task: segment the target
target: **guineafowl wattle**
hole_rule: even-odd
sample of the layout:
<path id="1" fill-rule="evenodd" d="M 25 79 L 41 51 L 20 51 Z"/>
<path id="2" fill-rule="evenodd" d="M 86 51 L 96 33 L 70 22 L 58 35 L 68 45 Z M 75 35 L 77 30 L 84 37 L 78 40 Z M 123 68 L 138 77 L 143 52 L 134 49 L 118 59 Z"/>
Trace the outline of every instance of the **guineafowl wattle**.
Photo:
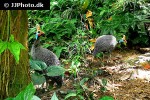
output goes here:
<path id="1" fill-rule="evenodd" d="M 114 51 L 115 47 L 117 44 L 118 43 L 116 39 L 113 35 L 103 35 L 101 36 L 96 39 L 96 41 L 93 54 L 94 58 L 98 53 L 103 52 L 109 52 L 110 53 L 113 49 Z"/>
<path id="2" fill-rule="evenodd" d="M 36 40 L 34 42 L 31 49 L 31 55 L 33 59 L 33 60 L 37 60 L 45 62 L 47 65 L 48 66 L 56 66 L 54 65 L 59 66 L 60 64 L 60 62 L 56 55 L 51 51 L 47 49 L 42 47 L 40 44 L 40 35 L 41 37 L 44 33 L 39 29 L 39 26 L 37 26 Z M 61 87 L 62 85 L 62 76 L 56 76 L 52 77 L 48 76 L 44 76 L 46 77 L 46 82 L 48 82 L 50 78 L 51 82 L 51 84 L 54 84 L 56 82 L 58 87 Z"/>

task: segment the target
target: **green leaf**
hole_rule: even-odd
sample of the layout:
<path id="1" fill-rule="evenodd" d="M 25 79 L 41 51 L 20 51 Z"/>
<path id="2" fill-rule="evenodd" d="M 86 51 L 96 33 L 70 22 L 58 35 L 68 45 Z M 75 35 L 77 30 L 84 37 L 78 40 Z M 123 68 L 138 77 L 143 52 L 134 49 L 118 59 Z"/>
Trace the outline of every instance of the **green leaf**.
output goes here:
<path id="1" fill-rule="evenodd" d="M 14 100 L 14 98 L 7 98 L 4 100 Z"/>
<path id="2" fill-rule="evenodd" d="M 114 100 L 114 98 L 110 96 L 103 96 L 103 97 L 98 100 Z"/>
<path id="3" fill-rule="evenodd" d="M 71 97 L 74 97 L 78 95 L 75 93 L 70 93 L 65 96 L 65 100 Z"/>
<path id="4" fill-rule="evenodd" d="M 34 89 L 33 83 L 31 83 L 25 88 L 26 89 L 22 91 L 13 99 L 16 100 L 31 100 L 35 92 L 35 87 Z"/>
<path id="5" fill-rule="evenodd" d="M 0 55 L 6 48 L 7 50 L 7 42 L 0 41 Z"/>
<path id="6" fill-rule="evenodd" d="M 46 69 L 48 73 L 46 74 L 49 76 L 59 76 L 64 74 L 65 70 L 63 67 L 57 66 L 50 66 Z"/>
<path id="7" fill-rule="evenodd" d="M 66 49 L 66 47 L 62 47 L 58 46 L 60 47 L 54 47 L 54 49 L 56 52 L 55 53 L 57 56 L 59 58 L 62 51 Z"/>
<path id="8" fill-rule="evenodd" d="M 11 34 L 10 38 L 10 42 L 14 42 L 14 36 Z"/>
<path id="9" fill-rule="evenodd" d="M 12 42 L 8 42 L 8 48 L 13 55 L 17 63 L 19 63 L 20 49 L 25 49 L 25 47 L 20 43 L 16 41 Z"/>
<path id="10" fill-rule="evenodd" d="M 83 86 L 85 82 L 87 82 L 89 78 L 84 78 L 80 81 L 80 85 Z"/>
<path id="11" fill-rule="evenodd" d="M 55 92 L 54 92 L 52 97 L 51 100 L 58 100 L 58 99 Z"/>
<path id="12" fill-rule="evenodd" d="M 34 85 L 39 85 L 44 83 L 45 81 L 46 83 L 46 80 L 44 76 L 37 73 L 32 73 L 31 76 L 32 81 Z"/>
<path id="13" fill-rule="evenodd" d="M 101 52 L 100 52 L 96 54 L 96 57 L 99 58 L 103 57 L 103 53 Z"/>
<path id="14" fill-rule="evenodd" d="M 79 95 L 77 96 L 81 99 L 79 100 L 85 100 L 84 97 L 85 96 Z"/>
<path id="15" fill-rule="evenodd" d="M 32 98 L 32 100 L 42 100 L 40 98 L 34 95 Z"/>
<path id="16" fill-rule="evenodd" d="M 84 0 L 84 2 L 82 6 L 82 9 L 85 10 L 86 10 L 90 2 L 89 0 Z"/>
<path id="17" fill-rule="evenodd" d="M 88 90 L 88 87 L 86 85 L 82 85 L 82 88 Z"/>
<path id="18" fill-rule="evenodd" d="M 107 80 L 106 79 L 102 79 L 102 85 L 105 86 L 107 85 Z"/>
<path id="19" fill-rule="evenodd" d="M 103 92 L 106 92 L 107 90 L 107 88 L 103 86 L 99 89 Z"/>
<path id="20" fill-rule="evenodd" d="M 33 60 L 30 59 L 29 63 L 30 61 L 30 65 L 31 69 L 38 70 L 40 71 L 46 69 L 47 67 L 46 63 L 41 61 Z"/>
<path id="21" fill-rule="evenodd" d="M 14 98 L 8 98 L 4 100 L 42 100 L 40 98 L 34 95 L 35 91 L 35 87 L 34 89 L 33 83 L 31 83 L 22 91 Z"/>
<path id="22" fill-rule="evenodd" d="M 79 88 L 76 90 L 76 94 L 79 95 L 83 93 L 85 91 L 81 88 Z"/>

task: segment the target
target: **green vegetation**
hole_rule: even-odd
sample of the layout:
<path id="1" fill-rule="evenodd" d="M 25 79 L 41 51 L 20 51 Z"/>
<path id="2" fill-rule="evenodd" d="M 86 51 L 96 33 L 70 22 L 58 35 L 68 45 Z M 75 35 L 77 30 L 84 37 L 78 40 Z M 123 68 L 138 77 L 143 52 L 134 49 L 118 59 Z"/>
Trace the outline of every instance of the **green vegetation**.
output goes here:
<path id="1" fill-rule="evenodd" d="M 8 98 L 4 100 L 41 100 L 41 99 L 34 95 L 35 91 L 35 89 L 32 83 L 31 83 L 22 91 L 14 98 Z"/>
<path id="2" fill-rule="evenodd" d="M 65 0 L 67 1 L 61 0 L 56 1 L 52 0 L 50 2 L 50 10 L 46 10 L 42 11 L 38 10 L 32 10 L 28 11 L 29 19 L 29 46 L 30 48 L 34 38 L 35 26 L 37 23 L 40 24 L 42 29 L 45 33 L 46 37 L 41 41 L 44 41 L 43 47 L 47 48 L 55 52 L 56 55 L 61 59 L 64 64 L 69 63 L 70 67 L 66 70 L 72 75 L 77 78 L 79 78 L 78 73 L 80 73 L 81 67 L 85 67 L 86 59 L 85 61 L 86 54 L 93 52 L 89 48 L 93 45 L 89 40 L 97 37 L 101 35 L 110 34 L 114 35 L 117 39 L 117 40 L 121 39 L 124 34 L 127 39 L 127 46 L 132 47 L 138 45 L 145 47 L 149 45 L 149 38 L 145 24 L 150 22 L 149 20 L 150 16 L 150 8 L 147 0 L 135 0 L 137 1 L 129 0 L 120 0 L 122 1 L 114 0 L 95 0 L 97 1 L 91 0 Z M 85 98 L 84 97 L 92 99 L 90 97 L 92 93 L 87 94 L 88 87 L 83 87 L 83 84 L 80 84 L 86 82 L 87 80 L 83 82 L 84 78 L 77 81 L 80 83 L 75 83 L 75 92 L 72 92 L 66 95 L 66 99 L 71 97 L 75 97 L 81 100 Z M 107 91 L 105 87 L 108 80 L 102 79 L 102 87 L 99 89 L 103 92 Z M 101 100 L 113 100 L 112 97 L 107 96 L 100 99 Z"/>
<path id="3" fill-rule="evenodd" d="M 45 33 L 47 38 L 43 40 L 45 41 L 44 42 L 43 46 L 55 52 L 58 57 L 61 57 L 67 59 L 77 59 L 83 62 L 84 58 L 84 57 L 87 52 L 92 52 L 88 49 L 91 45 L 91 44 L 88 40 L 92 38 L 94 38 L 104 34 L 112 34 L 117 37 L 117 41 L 118 40 L 124 35 L 126 36 L 128 43 L 127 45 L 131 46 L 135 45 L 148 46 L 149 44 L 149 37 L 146 32 L 145 24 L 149 22 L 149 17 L 150 13 L 148 3 L 149 2 L 145 0 L 143 1 L 139 0 L 135 1 L 129 0 L 124 0 L 120 1 L 114 0 L 109 0 L 105 1 L 101 0 L 93 1 L 95 0 L 83 0 L 79 1 L 75 0 L 66 0 L 68 1 L 59 0 L 57 1 L 51 0 L 50 5 L 51 3 L 50 10 L 41 11 L 35 10 L 28 11 L 29 19 L 29 45 L 30 47 L 32 43 L 34 38 L 35 26 L 38 23 L 42 25 L 42 29 Z M 92 13 L 93 14 L 89 17 L 86 14 L 89 9 Z M 89 30 L 86 29 L 85 26 L 86 23 L 88 23 Z M 93 22 L 88 19 L 88 18 L 93 18 Z M 90 23 L 94 24 L 94 25 L 93 29 L 90 24 Z"/>
<path id="4" fill-rule="evenodd" d="M 4 50 L 9 49 L 7 50 L 11 50 L 10 51 L 13 55 L 16 61 L 16 63 L 19 63 L 20 49 L 25 49 L 25 47 L 20 43 L 14 40 L 14 38 L 12 34 L 9 39 L 9 42 L 0 40 L 0 48 L 1 46 L 0 50 L 0 54 L 4 52 Z"/>
<path id="5" fill-rule="evenodd" d="M 1 20 L 0 29 L 0 81 L 0 100 L 3 100 L 8 97 L 14 97 L 30 83 L 29 67 L 28 48 L 27 44 L 28 30 L 28 20 L 27 11 L 15 10 L 0 10 L 0 22 Z"/>
<path id="6" fill-rule="evenodd" d="M 64 98 L 66 100 L 70 99 L 77 100 L 94 100 L 93 92 L 89 90 L 89 88 L 85 84 L 93 78 L 98 75 L 94 74 L 94 71 L 90 72 L 92 75 L 82 77 L 78 75 L 82 69 L 87 67 L 86 65 L 87 61 L 85 58 L 87 55 L 92 53 L 92 49 L 90 49 L 93 43 L 88 40 L 99 37 L 101 35 L 111 34 L 115 36 L 119 41 L 124 34 L 127 39 L 127 47 L 131 47 L 140 45 L 142 47 L 146 47 L 149 45 L 150 39 L 146 25 L 148 23 L 150 23 L 150 7 L 148 4 L 148 0 L 56 0 L 50 0 L 50 10 L 28 10 L 29 32 L 29 49 L 30 49 L 34 40 L 35 40 L 36 24 L 41 24 L 41 30 L 44 31 L 46 38 L 41 38 L 42 46 L 54 52 L 57 56 L 62 62 L 63 67 L 68 64 L 70 68 L 59 67 L 55 66 L 49 67 L 43 62 L 30 60 L 31 73 L 31 77 L 34 84 L 35 85 L 43 84 L 46 80 L 44 75 L 51 76 L 56 76 L 63 75 L 66 71 L 70 74 L 75 81 L 73 85 L 74 89 L 65 95 Z M 5 49 L 9 49 L 12 54 L 14 55 L 16 62 L 19 62 L 20 49 L 25 49 L 19 42 L 15 41 L 12 34 L 9 38 L 9 42 L 4 41 L 0 40 L 0 55 Z M 14 98 L 9 98 L 5 100 L 36 100 L 40 99 L 38 97 L 34 96 L 35 90 L 32 83 L 26 87 L 26 89 L 21 92 Z M 100 92 L 104 93 L 107 91 L 106 87 L 107 83 L 107 79 L 101 79 L 101 83 Z M 98 99 L 101 100 L 115 100 L 110 96 L 104 96 Z M 58 100 L 55 91 L 51 99 L 52 100 Z M 36 72 L 37 71 L 43 72 L 40 74 Z M 100 53 L 98 56 L 101 57 Z M 35 71 L 33 74 L 32 71 Z"/>
<path id="7" fill-rule="evenodd" d="M 50 76 L 56 76 L 63 75 L 65 71 L 66 70 L 62 67 L 56 66 L 52 66 L 50 67 L 45 64 L 45 62 L 40 61 L 30 60 L 30 65 L 31 69 L 30 67 L 31 75 L 32 83 L 33 81 L 34 85 L 38 85 L 42 84 L 46 82 L 45 75 Z"/>

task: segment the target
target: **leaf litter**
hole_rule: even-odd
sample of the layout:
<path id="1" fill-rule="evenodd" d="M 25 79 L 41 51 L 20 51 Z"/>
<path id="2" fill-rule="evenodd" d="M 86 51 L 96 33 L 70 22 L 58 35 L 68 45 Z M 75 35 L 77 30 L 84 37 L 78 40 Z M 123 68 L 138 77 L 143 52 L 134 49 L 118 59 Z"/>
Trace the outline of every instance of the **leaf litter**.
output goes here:
<path id="1" fill-rule="evenodd" d="M 70 91 L 74 91 L 76 90 L 73 84 L 77 84 L 77 80 L 82 80 L 84 78 L 90 78 L 90 80 L 85 83 L 85 86 L 88 87 L 88 92 L 92 92 L 93 94 L 94 100 L 99 100 L 97 99 L 103 96 L 110 96 L 114 97 L 115 100 L 150 100 L 150 83 L 149 85 L 150 77 L 150 70 L 149 65 L 146 69 L 144 65 L 143 67 L 143 62 L 140 62 L 140 56 L 147 57 L 146 54 L 142 54 L 135 50 L 120 51 L 116 50 L 110 55 L 113 55 L 110 62 L 106 63 L 107 59 L 103 58 L 103 65 L 102 62 L 98 59 L 93 59 L 91 55 L 87 55 L 86 62 L 87 60 L 87 62 L 86 66 L 80 68 L 80 71 L 78 75 L 78 79 L 76 79 L 73 77 L 69 76 L 65 76 L 63 86 L 59 89 L 55 89 L 48 91 L 44 92 L 38 89 L 37 91 L 37 95 L 43 100 L 49 100 L 52 96 L 52 95 L 55 91 L 59 99 L 60 100 L 64 100 L 65 95 L 67 95 Z M 102 83 L 102 79 L 106 79 L 107 83 L 105 87 L 107 91 L 103 92 L 101 91 Z M 149 60 L 145 60 L 146 63 L 150 64 L 149 62 L 150 58 Z M 68 65 L 66 65 L 66 68 L 68 68 Z"/>

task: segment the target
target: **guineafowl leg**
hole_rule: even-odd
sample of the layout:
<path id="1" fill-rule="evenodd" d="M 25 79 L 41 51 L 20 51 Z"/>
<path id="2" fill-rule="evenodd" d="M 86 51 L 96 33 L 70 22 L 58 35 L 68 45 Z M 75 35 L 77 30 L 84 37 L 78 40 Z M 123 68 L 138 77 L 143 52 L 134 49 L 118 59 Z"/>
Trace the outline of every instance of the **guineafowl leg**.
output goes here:
<path id="1" fill-rule="evenodd" d="M 98 56 L 99 63 L 103 68 L 104 66 L 104 60 L 105 56 L 103 52 L 100 54 L 102 54 L 99 58 Z"/>
<path id="2" fill-rule="evenodd" d="M 100 58 L 101 60 L 101 66 L 105 67 L 104 66 L 104 60 L 105 56 L 103 52 L 102 53 L 102 58 Z"/>
<path id="3" fill-rule="evenodd" d="M 52 77 L 48 76 L 45 76 L 46 80 L 46 89 L 52 89 L 55 82 L 56 81 L 53 81 Z"/>
<path id="4" fill-rule="evenodd" d="M 109 51 L 107 56 L 108 58 L 106 62 L 108 63 L 111 62 L 111 53 Z"/>
<path id="5" fill-rule="evenodd" d="M 51 81 L 49 83 L 50 88 L 54 86 L 54 82 L 55 83 L 57 84 L 57 88 L 60 88 L 62 85 L 62 76 L 53 76 L 55 77 L 50 77 Z"/>
<path id="6" fill-rule="evenodd" d="M 109 51 L 109 55 L 108 62 L 111 62 L 111 53 Z"/>
<path id="7" fill-rule="evenodd" d="M 98 56 L 100 64 L 100 65 L 104 67 L 104 60 L 105 56 L 103 52 L 99 53 L 99 58 Z"/>
<path id="8" fill-rule="evenodd" d="M 48 89 L 52 89 L 54 85 L 55 81 L 54 82 L 51 78 L 51 81 L 48 81 L 48 86 L 47 87 Z"/>
<path id="9" fill-rule="evenodd" d="M 57 88 L 60 88 L 62 85 L 62 76 L 57 76 L 55 81 L 57 84 Z"/>

